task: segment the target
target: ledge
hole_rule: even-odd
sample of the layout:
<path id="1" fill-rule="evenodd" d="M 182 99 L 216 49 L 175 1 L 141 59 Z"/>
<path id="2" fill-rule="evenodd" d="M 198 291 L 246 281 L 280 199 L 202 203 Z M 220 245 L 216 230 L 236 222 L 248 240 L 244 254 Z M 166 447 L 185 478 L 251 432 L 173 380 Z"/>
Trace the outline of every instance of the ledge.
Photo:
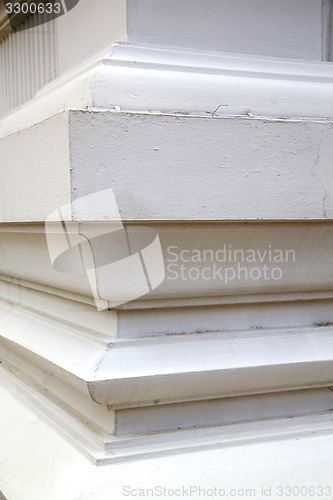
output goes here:
<path id="1" fill-rule="evenodd" d="M 41 121 L 57 113 L 70 109 L 115 109 L 123 111 L 211 116 L 231 116 L 280 118 L 317 119 L 333 119 L 333 66 L 332 62 L 264 57 L 200 50 L 119 42 L 114 44 L 110 57 L 101 61 L 94 60 L 87 66 L 78 68 L 57 78 L 38 92 L 35 98 L 3 118 L 0 135 L 6 135 Z"/>
<path id="2" fill-rule="evenodd" d="M 114 45 L 112 56 L 104 61 L 104 66 L 97 69 L 93 85 L 93 105 L 97 108 L 111 108 L 118 107 L 123 110 L 164 112 L 186 114 L 200 114 L 204 116 L 248 116 L 286 118 L 333 118 L 333 100 L 332 96 L 333 74 L 333 65 L 329 62 L 309 61 L 226 53 L 214 51 L 187 50 L 174 47 L 164 47 L 119 43 Z"/>
<path id="3" fill-rule="evenodd" d="M 1 332 L 1 379 L 21 403 L 29 407 L 96 463 L 103 464 L 149 454 L 174 453 L 219 446 L 237 445 L 255 441 L 280 439 L 318 433 L 332 433 L 331 402 L 325 394 L 333 378 L 333 328 L 329 326 L 319 328 L 311 327 L 235 332 L 222 332 L 155 337 L 135 340 L 105 339 L 104 343 L 93 338 L 81 327 L 73 327 L 13 306 L 2 307 Z M 311 413 L 311 405 L 302 402 L 302 394 L 296 394 L 298 417 L 293 420 L 274 419 L 274 411 L 265 425 L 261 425 L 259 414 L 248 433 L 248 423 L 194 430 L 192 421 L 188 428 L 177 432 L 177 424 L 171 425 L 173 433 L 142 433 L 139 409 L 151 409 L 174 403 L 199 402 L 205 400 L 242 396 L 248 398 L 276 394 L 282 405 L 291 390 L 325 388 L 320 397 L 320 389 L 312 409 L 324 414 L 302 416 L 302 403 L 304 413 Z M 133 411 L 132 424 L 125 426 L 125 435 L 115 435 L 115 411 Z M 155 426 L 163 428 L 163 416 L 153 415 Z M 235 424 L 238 410 L 236 402 Z M 197 415 L 194 410 L 192 420 Z"/>
<path id="4" fill-rule="evenodd" d="M 186 249 L 203 248 L 202 242 L 209 238 L 212 248 L 219 248 L 219 236 L 223 241 L 265 248 L 268 241 L 278 243 L 282 249 L 295 246 L 299 260 L 287 266 L 287 274 L 281 284 L 269 283 L 261 290 L 263 282 L 248 283 L 247 295 L 241 283 L 228 289 L 223 283 L 212 283 L 205 290 L 200 280 L 193 289 L 191 282 L 173 281 L 162 285 L 153 297 L 140 298 L 140 308 L 133 308 L 97 311 L 89 300 L 92 293 L 83 277 L 57 272 L 50 264 L 43 228 L 39 225 L 6 225 L 1 227 L 2 254 L 8 256 L 1 266 L 0 296 L 1 378 L 18 400 L 31 408 L 95 463 L 101 464 L 143 456 L 175 453 L 215 446 L 235 446 L 253 441 L 331 432 L 331 415 L 319 415 L 331 409 L 331 390 L 333 375 L 333 330 L 331 278 L 329 274 L 331 254 L 331 224 L 281 224 L 278 229 L 268 224 L 186 225 L 179 231 L 179 224 L 158 225 L 164 246 L 180 238 Z M 210 422 L 201 429 L 193 429 L 200 421 L 205 401 L 221 402 L 220 415 L 225 415 L 223 399 L 228 401 L 233 422 Z M 294 394 L 292 416 L 308 415 L 303 423 L 290 425 L 289 416 L 278 411 L 290 398 Z M 177 407 L 195 405 L 180 430 L 177 418 Z M 257 423 L 246 437 L 242 406 Z M 318 258 L 310 278 L 307 264 L 314 251 Z M 256 410 L 258 397 L 268 402 L 262 414 Z M 155 431 L 147 432 L 145 411 L 153 421 Z M 90 233 L 98 232 L 100 223 L 90 223 Z M 272 418 L 263 431 L 259 421 Z M 307 389 L 313 397 L 307 397 Z"/>
<path id="5" fill-rule="evenodd" d="M 181 335 L 134 340 L 109 340 L 104 346 L 81 332 L 60 323 L 56 324 L 48 318 L 16 308 L 2 306 L 1 333 L 2 345 L 12 363 L 20 370 L 20 358 L 26 359 L 29 367 L 29 360 L 39 369 L 55 376 L 83 394 L 89 394 L 94 401 L 110 408 L 125 408 L 182 401 L 187 401 L 300 388 L 329 386 L 333 377 L 333 328 L 328 326 L 319 328 L 309 327 L 228 333 L 224 332 Z"/>
<path id="6" fill-rule="evenodd" d="M 331 485 L 331 466 L 333 458 L 333 438 L 328 429 L 323 432 L 324 421 L 303 421 L 302 434 L 279 435 L 276 440 L 244 442 L 235 445 L 213 446 L 208 449 L 167 456 L 160 455 L 148 460 L 135 461 L 127 459 L 122 463 L 114 464 L 110 467 L 96 467 L 92 464 L 47 424 L 41 420 L 5 389 L 1 388 L 2 411 L 0 417 L 0 426 L 2 433 L 2 443 L 0 455 L 3 465 L 0 471 L 1 490 L 6 497 L 15 500 L 22 498 L 22 490 L 29 497 L 35 500 L 58 500 L 89 499 L 122 498 L 127 491 L 153 488 L 157 485 L 173 490 L 191 485 L 199 485 L 204 489 L 220 488 L 228 491 L 232 488 L 254 488 L 258 492 L 253 498 L 260 500 L 262 488 L 271 488 L 273 494 L 280 485 L 310 485 L 319 490 L 322 485 Z M 16 471 L 25 471 L 21 475 Z M 203 473 L 203 462 L 206 468 Z M 301 427 L 296 423 L 294 427 Z"/>
<path id="7" fill-rule="evenodd" d="M 208 221 L 223 220 L 333 220 L 333 194 L 331 186 L 331 168 L 333 125 L 331 121 L 273 119 L 213 116 L 207 117 L 109 111 L 87 111 L 64 112 L 1 139 L 0 147 L 6 172 L 0 193 L 0 221 L 5 222 L 30 222 L 46 220 L 52 212 L 65 205 L 66 211 L 65 218 L 79 221 L 110 220 L 107 200 L 108 190 L 113 190 L 122 220 Z M 94 192 L 98 203 L 75 210 L 74 202 Z M 53 180 L 51 189 L 48 181 L 51 174 Z"/>

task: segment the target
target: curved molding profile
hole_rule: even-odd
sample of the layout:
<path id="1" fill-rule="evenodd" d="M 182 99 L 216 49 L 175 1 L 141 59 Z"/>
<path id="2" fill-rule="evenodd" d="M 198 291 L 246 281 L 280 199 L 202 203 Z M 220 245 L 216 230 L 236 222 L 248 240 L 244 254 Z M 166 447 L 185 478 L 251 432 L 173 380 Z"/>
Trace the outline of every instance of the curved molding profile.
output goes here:
<path id="1" fill-rule="evenodd" d="M 204 51 L 119 43 L 114 45 L 112 56 L 96 72 L 93 84 L 93 106 L 99 108 L 109 108 L 118 107 L 123 110 L 162 112 L 185 114 L 197 114 L 205 116 L 254 116 L 284 118 L 320 118 L 325 119 L 333 117 L 333 100 L 332 96 L 333 74 L 333 65 L 328 62 L 286 59 Z"/>
<path id="2" fill-rule="evenodd" d="M 93 459 L 105 463 L 125 457 L 205 446 L 213 443 L 234 440 L 227 427 L 206 432 L 191 430 L 197 419 L 200 423 L 201 401 L 227 399 L 230 403 L 237 396 L 249 398 L 243 409 L 248 418 L 259 420 L 265 417 L 257 409 L 256 398 L 275 393 L 281 404 L 293 390 L 299 403 L 292 413 L 303 414 L 330 410 L 333 403 L 326 395 L 333 378 L 333 330 L 332 326 L 273 329 L 255 331 L 206 333 L 133 339 L 112 338 L 106 335 L 94 338 L 84 327 L 69 321 L 55 320 L 43 314 L 30 311 L 20 306 L 2 302 L 1 311 L 1 366 L 3 375 L 18 396 Z M 244 439 L 270 439 L 279 434 L 312 432 L 314 420 L 307 416 L 304 428 L 289 428 L 287 424 L 270 422 L 257 434 L 261 424 L 256 424 L 254 434 L 244 434 Z M 191 401 L 196 405 L 187 415 L 183 412 L 183 434 L 178 432 L 179 424 L 172 412 L 173 403 L 184 404 Z M 151 426 L 162 433 L 155 436 L 145 430 L 146 415 L 138 413 L 141 406 L 148 409 Z M 242 421 L 239 405 L 235 399 L 235 409 L 231 408 L 230 423 Z M 328 432 L 332 425 L 329 412 L 323 425 L 319 423 L 318 431 Z M 283 415 L 268 404 L 269 417 L 273 419 Z M 302 396 L 302 390 L 318 390 L 308 400 Z M 176 436 L 162 435 L 167 423 Z M 63 299 L 65 308 L 71 309 L 71 302 Z M 50 295 L 44 299 L 52 305 L 54 298 Z M 87 306 L 81 305 L 81 314 L 85 315 Z M 154 411 L 159 407 L 166 408 L 165 413 Z M 143 436 L 135 438 L 138 433 Z"/>
<path id="3" fill-rule="evenodd" d="M 285 275 L 281 282 L 245 281 L 229 288 L 222 282 L 212 282 L 205 289 L 205 281 L 167 280 L 154 292 L 121 308 L 97 312 L 93 305 L 92 292 L 83 276 L 56 272 L 49 261 L 44 229 L 41 225 L 3 225 L 1 229 L 1 251 L 7 258 L 1 262 L 0 309 L 1 379 L 17 398 L 48 422 L 92 460 L 100 464 L 151 454 L 175 453 L 245 442 L 331 432 L 333 362 L 333 328 L 331 278 L 331 224 L 270 224 L 219 224 L 189 224 L 169 224 L 155 224 L 163 248 L 187 248 L 185 258 L 194 249 L 203 247 L 208 237 L 212 250 L 221 248 L 221 241 L 239 247 L 266 248 L 268 244 L 282 248 L 294 248 L 297 258 L 284 267 Z M 100 234 L 100 223 L 84 223 L 90 234 Z M 312 265 L 311 286 L 305 266 L 315 252 L 317 259 Z M 104 266 L 99 271 L 106 280 Z M 289 421 L 290 414 L 297 420 Z"/>
<path id="4" fill-rule="evenodd" d="M 158 456 L 254 442 L 332 433 L 333 328 L 332 287 L 332 223 L 326 222 L 267 223 L 146 223 L 159 237 L 166 264 L 166 279 L 156 290 L 138 300 L 112 310 L 97 311 L 93 304 L 93 292 L 84 274 L 61 273 L 52 267 L 47 245 L 44 224 L 3 224 L 1 228 L 0 297 L 1 382 L 19 401 L 60 433 L 95 463 L 102 464 L 150 455 Z M 215 255 L 225 247 L 245 250 L 252 248 L 262 256 L 267 249 L 292 252 L 290 260 L 280 263 L 283 272 L 280 280 L 238 280 L 231 284 L 220 280 L 171 280 L 168 259 L 187 262 L 190 255 L 207 248 Z M 109 222 L 82 222 L 87 233 L 93 236 L 111 228 Z M 108 282 L 106 267 L 96 269 L 99 279 Z M 196 263 L 199 273 L 208 265 L 204 260 Z M 132 232 L 138 226 L 131 223 Z M 307 267 L 312 261 L 311 274 Z"/>
<path id="5" fill-rule="evenodd" d="M 119 42 L 114 45 L 110 57 L 98 62 L 94 61 L 90 68 L 78 68 L 77 73 L 66 74 L 56 79 L 39 91 L 35 98 L 3 119 L 1 135 L 5 135 L 38 122 L 48 117 L 67 109 L 100 109 L 207 116 L 229 116 L 285 118 L 308 118 L 325 120 L 333 118 L 333 64 L 325 61 L 311 61 L 265 57 L 200 50 Z"/>

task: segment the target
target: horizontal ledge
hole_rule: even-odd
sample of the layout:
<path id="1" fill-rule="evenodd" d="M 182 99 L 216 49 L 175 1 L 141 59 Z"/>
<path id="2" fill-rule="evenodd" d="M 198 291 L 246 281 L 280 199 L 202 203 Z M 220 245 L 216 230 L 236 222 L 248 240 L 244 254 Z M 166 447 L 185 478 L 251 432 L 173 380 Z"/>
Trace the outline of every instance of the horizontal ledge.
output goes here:
<path id="1" fill-rule="evenodd" d="M 292 415 L 279 415 L 256 419 L 244 418 L 240 421 L 228 422 L 216 425 L 182 428 L 176 426 L 172 429 L 157 432 L 147 433 L 140 431 L 134 427 L 134 433 L 110 435 L 107 431 L 94 431 L 94 423 L 86 424 L 87 414 L 81 413 L 82 420 L 70 412 L 74 409 L 65 404 L 59 404 L 59 399 L 52 397 L 52 387 L 48 387 L 46 392 L 38 390 L 38 386 L 31 386 L 26 379 L 19 380 L 19 373 L 9 373 L 2 364 L 0 375 L 2 385 L 15 394 L 16 399 L 33 410 L 35 414 L 43 419 L 91 460 L 99 465 L 148 456 L 180 453 L 191 451 L 242 445 L 253 441 L 258 442 L 305 437 L 309 435 L 331 433 L 333 429 L 332 412 L 324 408 L 319 408 L 310 412 L 304 408 L 304 412 Z M 282 396 L 281 403 L 286 393 L 279 393 L 277 397 Z M 75 414 L 77 411 L 77 395 L 75 401 Z"/>
<path id="2" fill-rule="evenodd" d="M 177 49 L 176 47 L 165 47 L 119 43 L 114 46 L 112 54 L 96 71 L 93 83 L 93 106 L 97 108 L 113 108 L 131 111 L 144 110 L 193 114 L 201 113 L 207 116 L 218 116 L 245 115 L 250 116 L 318 118 L 333 116 L 332 86 L 333 82 L 333 70 L 332 63 L 230 54 L 221 52 Z"/>
<path id="3" fill-rule="evenodd" d="M 166 403 L 214 398 L 219 397 L 333 385 L 333 326 L 288 328 L 227 332 L 169 335 L 138 339 L 99 339 L 95 340 L 80 327 L 75 329 L 42 316 L 13 306 L 2 306 L 1 343 L 8 352 L 8 362 L 15 367 L 21 358 L 30 360 L 41 370 L 52 374 L 100 404 L 115 408 L 125 408 Z"/>
<path id="4" fill-rule="evenodd" d="M 175 431 L 148 436 L 121 438 L 116 438 L 106 443 L 106 453 L 95 458 L 98 464 L 105 464 L 130 458 L 137 458 L 145 456 L 163 455 L 167 453 L 178 453 L 215 448 L 223 448 L 231 446 L 240 446 L 254 442 L 259 443 L 287 439 L 299 439 L 303 437 L 325 434 L 331 434 L 333 430 L 333 417 L 331 411 L 289 418 L 276 418 L 205 428 Z M 112 453 L 111 457 L 106 454 Z"/>
<path id="5" fill-rule="evenodd" d="M 262 293 L 235 293 L 227 295 L 200 295 L 188 297 L 152 297 L 148 295 L 105 311 L 103 317 L 100 310 L 96 318 L 95 312 L 96 306 L 92 297 L 87 295 L 81 295 L 62 289 L 13 277 L 0 274 L 0 297 L 13 306 L 19 306 L 36 313 L 44 315 L 58 321 L 69 324 L 73 327 L 75 317 L 76 325 L 93 334 L 94 340 L 98 341 L 102 331 L 99 325 L 102 319 L 104 340 L 115 336 L 115 325 L 112 313 L 144 310 L 159 309 L 191 308 L 205 306 L 265 304 L 311 302 L 318 302 L 333 299 L 333 290 L 289 291 L 277 292 L 273 290 Z M 90 311 L 91 323 L 87 326 L 87 315 L 85 315 L 84 324 L 80 317 L 66 314 L 66 309 L 62 307 L 55 312 L 51 304 L 60 300 L 70 301 L 72 310 L 82 311 L 85 306 L 91 306 L 86 311 Z M 16 289 L 24 290 L 24 295 L 30 296 L 28 301 L 20 295 L 6 291 L 7 295 L 3 295 L 1 289 L 7 285 Z M 44 298 L 41 308 L 36 300 L 41 293 Z M 45 312 L 45 300 L 49 305 L 49 312 Z"/>
<path id="6" fill-rule="evenodd" d="M 333 241 L 332 224 L 266 225 L 235 224 L 208 225 L 160 225 L 150 222 L 146 227 L 157 232 L 160 240 L 166 277 L 161 285 L 149 293 L 137 295 L 137 301 L 132 301 L 118 309 L 130 309 L 154 307 L 175 307 L 238 303 L 308 300 L 322 300 L 332 298 L 332 276 L 331 249 Z M 48 300 L 52 309 L 53 296 L 63 296 L 74 301 L 90 303 L 93 311 L 93 293 L 84 272 L 76 274 L 69 268 L 63 274 L 53 268 L 45 237 L 45 227 L 33 224 L 12 227 L 1 233 L 2 251 L 7 260 L 0 259 L 0 297 L 11 303 L 20 298 L 19 288 L 40 290 Z M 239 263 L 249 268 L 266 265 L 271 268 L 276 265 L 281 267 L 281 275 L 278 280 L 266 279 L 262 273 L 260 279 L 251 279 L 243 273 L 226 282 L 224 269 L 221 275 L 213 275 L 213 267 L 236 267 Z M 106 283 L 111 282 L 112 273 L 107 267 L 97 266 L 98 276 Z M 191 280 L 188 271 L 182 277 L 181 264 L 190 269 L 194 266 L 198 271 L 198 278 Z M 245 257 L 249 251 L 255 260 L 246 263 L 240 253 L 234 258 L 235 251 L 240 251 Z M 99 234 L 99 225 L 92 222 L 89 226 L 89 234 Z M 103 298 L 112 298 L 112 288 L 108 287 Z M 202 273 L 206 265 L 210 274 L 208 280 Z M 107 243 L 110 254 L 113 250 L 112 241 Z M 288 262 L 285 256 L 288 249 L 292 252 Z M 227 254 L 227 248 L 234 250 L 230 259 Z M 311 262 L 311 276 L 307 273 L 308 262 Z M 319 318 L 317 322 L 330 320 L 328 316 Z M 274 264 L 274 252 L 281 256 Z M 226 258 L 220 259 L 222 248 Z M 98 262 L 98 251 L 94 262 Z M 204 255 L 203 250 L 207 253 L 207 261 Z"/>
<path id="7" fill-rule="evenodd" d="M 87 221 L 112 220 L 108 201 L 112 189 L 122 220 L 178 220 L 208 221 L 297 220 L 333 220 L 333 201 L 329 168 L 332 149 L 333 122 L 309 120 L 271 120 L 248 118 L 185 116 L 109 111 L 81 111 L 60 114 L 1 140 L 8 172 L 4 179 L 3 192 L 12 191 L 11 199 L 1 203 L 0 212 L 2 221 L 26 221 L 26 205 L 30 206 L 29 215 L 31 222 L 55 216 L 61 206 L 64 220 Z M 43 186 L 47 179 L 44 163 L 48 161 L 55 178 L 52 189 L 46 193 Z M 90 204 L 84 186 L 88 185 L 97 202 Z M 107 99 L 114 94 L 109 87 L 104 87 Z M 32 205 L 30 194 L 37 189 L 38 193 Z M 27 164 L 34 174 L 35 182 L 27 173 Z M 36 139 L 36 147 L 32 151 L 30 146 Z M 103 168 L 106 161 L 110 168 Z M 54 145 L 51 153 L 49 144 Z"/>
<path id="8" fill-rule="evenodd" d="M 327 81 L 333 84 L 333 67 L 331 62 L 255 55 L 247 54 L 195 49 L 188 49 L 172 46 L 162 46 L 147 44 L 139 44 L 124 42 L 114 43 L 111 57 L 103 60 L 105 65 L 128 64 L 139 64 L 165 66 L 169 69 L 171 67 L 178 67 L 184 70 L 188 69 L 210 72 L 219 71 L 225 74 L 231 73 L 235 74 L 240 73 L 242 77 L 249 73 L 254 77 L 284 78 L 290 80 L 296 80 Z"/>
<path id="9" fill-rule="evenodd" d="M 331 62 L 311 61 L 250 56 L 241 54 L 229 54 L 221 52 L 178 49 L 174 47 L 149 46 L 119 43 L 114 45 L 111 57 L 102 61 L 94 61 L 86 68 L 76 68 L 76 72 L 59 77 L 41 89 L 33 99 L 4 116 L 0 124 L 0 135 L 7 135 L 41 121 L 64 110 L 75 109 L 122 109 L 128 111 L 171 112 L 210 116 L 224 115 L 282 117 L 326 119 L 333 116 L 333 99 L 332 95 L 333 67 Z"/>
<path id="10" fill-rule="evenodd" d="M 216 229 L 219 227 L 234 225 L 236 227 L 240 227 L 244 228 L 250 224 L 255 226 L 259 226 L 263 228 L 272 229 L 274 226 L 279 227 L 291 228 L 303 225 L 304 228 L 309 226 L 314 227 L 322 227 L 323 223 L 327 227 L 333 229 L 333 219 L 308 218 L 304 219 L 209 219 L 130 219 L 123 218 L 122 221 L 124 225 L 132 226 L 147 224 L 159 231 L 164 230 L 174 231 L 175 227 L 184 231 L 202 230 L 206 231 Z M 45 221 L 39 220 L 35 221 L 28 220 L 26 221 L 0 222 L 0 233 L 22 233 L 45 234 Z M 99 224 L 105 224 L 105 221 L 99 220 L 86 220 L 81 222 L 95 224 L 97 228 Z"/>
<path id="11" fill-rule="evenodd" d="M 112 343 L 109 349 L 102 357 L 94 374 L 94 379 L 88 382 L 90 394 L 94 401 L 113 408 L 129 407 L 205 399 L 211 398 L 330 385 L 333 380 L 333 327 L 328 326 L 320 328 L 310 328 L 252 331 L 247 332 L 190 334 Z"/>

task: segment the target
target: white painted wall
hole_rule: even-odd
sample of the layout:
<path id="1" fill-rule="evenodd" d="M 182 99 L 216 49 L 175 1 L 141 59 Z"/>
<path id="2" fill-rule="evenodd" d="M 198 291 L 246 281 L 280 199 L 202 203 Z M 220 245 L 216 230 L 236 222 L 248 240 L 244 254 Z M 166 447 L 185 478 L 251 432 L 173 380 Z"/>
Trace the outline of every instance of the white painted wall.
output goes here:
<path id="1" fill-rule="evenodd" d="M 58 41 L 59 74 L 62 74 L 96 55 L 102 51 L 108 56 L 111 52 L 111 46 L 115 41 L 127 41 L 126 10 L 126 0 L 98 0 L 98 2 L 93 2 L 90 0 L 80 0 L 76 7 L 61 17 L 57 19 Z"/>
<path id="2" fill-rule="evenodd" d="M 75 186 L 74 199 L 112 187 L 122 216 L 124 220 L 225 220 L 268 219 L 326 219 L 333 216 L 333 204 L 331 181 L 332 135 L 333 131 L 331 122 L 256 119 L 248 118 L 215 118 L 97 112 L 73 112 L 71 118 L 72 186 Z"/>
<path id="3" fill-rule="evenodd" d="M 55 209 L 68 201 L 70 193 L 69 151 L 68 136 L 68 114 L 66 112 L 53 117 L 49 120 L 26 129 L 17 134 L 13 134 L 5 138 L 0 147 L 2 172 L 1 177 L 1 196 L 0 221 L 10 220 L 15 212 L 35 220 L 45 219 L 50 212 L 50 206 Z"/>

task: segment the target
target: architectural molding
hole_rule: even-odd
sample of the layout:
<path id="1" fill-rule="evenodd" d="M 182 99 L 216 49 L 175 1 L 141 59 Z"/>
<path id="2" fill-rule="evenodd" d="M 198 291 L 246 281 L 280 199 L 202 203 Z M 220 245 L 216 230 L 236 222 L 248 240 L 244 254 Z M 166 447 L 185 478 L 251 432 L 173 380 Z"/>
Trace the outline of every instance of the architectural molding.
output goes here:
<path id="1" fill-rule="evenodd" d="M 72 500 L 154 496 L 155 486 L 164 488 L 164 496 L 187 496 L 187 485 L 206 489 L 190 495 L 197 499 L 221 488 L 225 497 L 281 498 L 281 485 L 295 485 L 303 497 L 331 497 L 333 422 L 333 201 L 332 178 L 333 136 L 333 68 L 330 58 L 332 1 L 277 0 L 113 0 L 81 1 L 53 23 L 11 34 L 0 10 L 0 43 L 5 71 L 0 71 L 3 93 L 0 133 L 1 178 L 0 191 L 0 494 L 11 500 Z"/>
<path id="2" fill-rule="evenodd" d="M 107 189 L 113 189 L 119 208 L 122 220 L 184 220 L 196 221 L 233 220 L 330 220 L 333 216 L 333 198 L 330 186 L 333 126 L 331 121 L 274 119 L 212 116 L 208 117 L 94 110 L 64 111 L 64 112 L 2 138 L 0 144 L 6 169 L 0 200 L 0 212 L 3 222 L 39 222 L 45 220 L 62 205 L 67 206 L 66 220 L 107 220 L 111 216 L 101 208 L 106 201 Z M 70 204 L 82 197 L 102 191 L 96 206 L 69 211 Z M 123 152 L 128 148 L 129 156 L 125 158 Z M 49 178 L 52 173 L 53 183 L 49 187 Z M 24 166 L 29 158 L 29 172 Z M 258 178 L 262 185 L 258 194 Z M 262 140 L 264 134 L 271 139 Z M 6 194 L 11 191 L 10 200 Z M 84 187 L 89 183 L 89 191 Z"/>
<path id="3" fill-rule="evenodd" d="M 213 306 L 232 306 L 239 307 L 252 304 L 264 305 L 281 304 L 286 316 L 286 303 L 296 306 L 300 303 L 328 304 L 332 298 L 332 225 L 331 221 L 317 222 L 232 222 L 179 223 L 170 221 L 162 223 L 145 221 L 146 228 L 157 232 L 160 239 L 166 274 L 164 282 L 155 290 L 133 302 L 115 307 L 124 313 L 141 309 L 154 309 L 158 318 L 158 311 L 188 307 Z M 92 292 L 87 278 L 82 274 L 60 272 L 53 268 L 49 255 L 45 233 L 45 224 L 5 224 L 0 226 L 2 255 L 7 255 L 0 264 L 2 278 L 14 284 L 5 292 L 12 302 L 26 300 L 9 290 L 17 285 L 88 304 L 93 304 Z M 266 263 L 271 266 L 278 266 L 282 269 L 276 280 L 262 274 L 261 279 L 250 279 L 249 272 L 252 265 L 258 266 Z M 241 262 L 247 269 L 235 275 L 235 279 L 225 280 L 223 272 L 226 266 L 237 266 L 236 257 L 245 259 L 247 252 L 257 252 L 254 262 Z M 83 232 L 100 235 L 105 227 L 110 230 L 109 221 L 82 223 Z M 208 266 L 212 271 L 214 267 L 221 271 L 213 279 L 207 281 L 201 271 Z M 136 329 L 136 335 L 142 335 L 150 322 L 146 317 Z M 196 276 L 185 274 L 181 279 L 181 265 L 187 268 L 196 267 Z M 312 323 L 330 321 L 330 307 L 327 306 L 327 317 L 314 317 Z M 36 307 L 41 299 L 27 298 L 28 307 Z M 311 277 L 305 265 L 313 254 Z M 180 329 L 192 320 L 188 316 L 183 323 L 180 319 Z M 138 224 L 125 222 L 125 226 L 134 229 Z M 266 325 L 254 322 L 247 329 Z M 126 316 L 129 322 L 124 330 L 132 328 L 130 317 Z M 278 261 L 274 262 L 274 252 L 278 252 Z M 101 267 L 101 280 L 106 271 Z M 104 300 L 112 299 L 105 294 Z M 174 279 L 177 271 L 179 279 Z M 105 317 L 103 312 L 98 317 Z M 97 249 L 95 253 L 98 260 Z"/>
<path id="4" fill-rule="evenodd" d="M 333 70 L 330 63 L 325 61 L 310 61 L 256 56 L 162 46 L 155 46 L 120 42 L 114 44 L 109 58 L 99 59 L 95 58 L 62 75 L 47 85 L 30 101 L 3 120 L 1 135 L 5 135 L 38 122 L 65 109 L 114 109 L 118 110 L 206 116 L 230 116 L 309 119 L 327 120 L 333 118 L 333 105 L 331 88 L 333 80 Z"/>
<path id="5" fill-rule="evenodd" d="M 296 249 L 297 261 L 289 263 L 283 284 L 271 280 L 260 294 L 261 282 L 255 281 L 244 295 L 245 281 L 239 288 L 219 283 L 213 295 L 211 287 L 205 291 L 204 282 L 168 281 L 150 295 L 126 306 L 98 312 L 92 301 L 92 293 L 81 278 L 57 272 L 51 268 L 42 225 L 1 225 L 2 254 L 8 257 L 2 262 L 0 287 L 1 307 L 1 376 L 12 393 L 95 463 L 104 464 L 146 456 L 158 456 L 246 443 L 331 433 L 333 330 L 331 280 L 330 223 L 323 223 L 283 224 L 255 224 L 188 224 L 180 231 L 181 224 L 156 224 L 163 250 L 180 236 L 186 252 L 202 247 L 202 237 L 214 247 L 214 233 L 238 248 L 240 234 L 247 243 L 258 247 L 274 234 L 281 248 L 294 247 L 301 233 L 304 241 Z M 317 256 L 317 265 L 313 264 L 311 287 L 304 266 L 314 251 Z M 100 222 L 90 222 L 90 233 L 100 234 Z M 16 253 L 20 250 L 20 269 Z"/>
<path id="6" fill-rule="evenodd" d="M 93 103 L 94 107 L 111 108 L 118 106 L 121 110 L 163 112 L 185 114 L 197 114 L 205 116 L 248 116 L 286 118 L 318 118 L 325 119 L 333 117 L 333 110 L 330 91 L 333 80 L 333 70 L 330 63 L 321 61 L 309 61 L 226 53 L 215 51 L 189 50 L 172 47 L 159 47 L 122 43 L 114 44 L 111 58 L 104 60 L 104 67 L 100 67 L 94 79 Z"/>
<path id="7" fill-rule="evenodd" d="M 111 494 L 115 498 L 121 498 L 125 495 L 137 494 L 139 490 L 146 491 L 159 487 L 174 491 L 194 487 L 222 489 L 228 493 L 231 489 L 251 488 L 260 495 L 262 487 L 271 489 L 273 494 L 282 483 L 304 485 L 306 477 L 306 484 L 313 486 L 318 492 L 321 485 L 329 486 L 329 474 L 332 457 L 332 435 L 321 432 L 325 424 L 324 419 L 313 423 L 312 429 L 318 431 L 311 435 L 291 434 L 287 436 L 280 433 L 276 440 L 248 441 L 239 446 L 208 447 L 200 451 L 190 450 L 178 454 L 140 457 L 149 460 L 124 460 L 106 467 L 96 467 L 92 464 L 66 440 L 46 424 L 16 398 L 2 387 L 0 393 L 3 404 L 0 420 L 1 428 L 7 428 L 2 440 L 2 451 L 6 458 L 0 472 L 1 488 L 6 497 L 15 496 L 19 498 L 25 485 L 25 494 L 40 500 L 47 494 L 49 500 L 70 500 L 80 496 L 102 500 Z M 38 440 L 38 446 L 31 447 L 31 438 Z M 17 476 L 18 467 L 24 471 L 23 478 Z M 42 467 L 43 474 L 36 473 L 36 469 Z M 203 462 L 206 473 L 203 479 Z M 294 419 L 288 419 L 291 426 Z M 29 482 L 24 481 L 30 476 Z"/>
<path id="8" fill-rule="evenodd" d="M 281 432 L 295 436 L 316 432 L 330 432 L 331 421 L 330 412 L 321 417 L 311 416 L 313 412 L 330 410 L 333 403 L 329 387 L 332 376 L 333 330 L 330 326 L 244 331 L 237 331 L 165 336 L 136 339 L 106 338 L 104 343 L 86 333 L 86 329 L 78 324 L 74 327 L 28 310 L 23 306 L 2 302 L 1 322 L 2 376 L 20 399 L 64 435 L 94 461 L 104 463 L 149 453 L 157 454 L 216 445 L 239 439 L 238 435 L 248 424 L 242 424 L 233 439 L 234 424 L 240 421 L 238 405 L 245 403 L 243 419 L 259 421 L 269 416 L 260 413 L 256 401 L 260 395 L 267 404 L 270 421 L 266 425 L 254 424 L 254 434 L 244 435 L 244 439 L 275 439 Z M 230 430 L 224 421 L 214 423 L 223 426 L 207 433 L 209 423 L 201 430 L 191 430 L 193 426 L 200 425 L 203 400 L 213 400 L 212 412 L 217 403 L 226 410 L 230 406 Z M 283 415 L 279 409 L 290 396 L 296 399 L 293 414 L 308 415 L 293 422 L 279 420 Z M 188 415 L 183 412 L 183 430 L 179 432 L 179 420 L 171 414 L 178 408 L 170 403 L 195 403 Z M 146 415 L 140 413 L 140 406 L 147 407 L 152 428 L 150 433 L 145 430 Z M 310 387 L 313 393 L 309 400 L 306 392 Z M 51 303 L 58 300 L 49 295 L 47 300 Z M 269 401 L 275 395 L 275 409 Z M 66 310 L 74 307 L 68 300 Z M 133 439 L 138 432 L 143 436 Z"/>

